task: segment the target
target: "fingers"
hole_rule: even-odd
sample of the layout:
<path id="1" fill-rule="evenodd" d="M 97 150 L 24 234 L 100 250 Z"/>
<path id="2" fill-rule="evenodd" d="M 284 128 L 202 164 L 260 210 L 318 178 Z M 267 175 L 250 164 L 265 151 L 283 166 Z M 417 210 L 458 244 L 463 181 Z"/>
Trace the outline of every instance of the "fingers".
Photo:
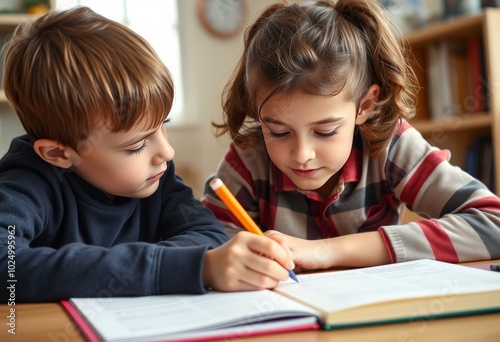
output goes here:
<path id="1" fill-rule="evenodd" d="M 278 232 L 274 230 L 269 230 L 264 233 L 266 237 L 268 237 L 273 240 L 275 241 L 287 250 L 288 248 L 288 241 L 287 236 L 282 233 Z"/>
<path id="2" fill-rule="evenodd" d="M 244 269 L 240 274 L 239 282 L 238 286 L 245 289 L 254 290 L 273 288 L 277 286 L 280 281 L 285 281 L 288 277 L 288 271 L 276 262 L 264 256 L 260 255 L 252 254 L 252 256 L 248 258 L 244 265 Z"/>
<path id="3" fill-rule="evenodd" d="M 242 254 L 230 248 L 229 253 L 220 253 L 220 250 L 215 249 L 207 252 L 205 260 L 203 275 L 204 285 L 220 291 L 245 291 L 266 289 L 276 287 L 279 283 L 281 279 L 276 274 L 282 272 L 287 273 L 280 265 L 270 259 L 256 255 L 252 252 Z M 266 267 L 274 273 L 271 275 L 257 271 L 257 269 L 266 270 Z M 265 265 L 266 262 L 273 264 L 277 269 L 275 270 L 271 267 Z M 254 268 L 248 267 L 251 263 Z M 224 257 L 220 258 L 221 254 Z"/>
<path id="4" fill-rule="evenodd" d="M 237 291 L 256 290 L 276 287 L 280 281 L 288 279 L 288 270 L 293 264 L 287 251 L 278 243 L 268 238 L 245 232 L 236 235 L 229 241 L 223 245 L 206 253 L 203 271 L 203 281 L 205 285 L 221 291 Z"/>
<path id="5" fill-rule="evenodd" d="M 264 238 L 257 236 L 253 236 L 249 237 L 248 244 L 249 248 L 253 250 L 257 254 L 265 255 L 266 257 L 271 259 L 280 264 L 284 268 L 288 270 L 294 268 L 295 266 L 291 257 L 291 253 L 288 247 L 287 242 L 286 236 L 281 234 L 275 235 L 277 236 L 272 235 L 273 238 L 267 238 L 267 236 Z"/>
<path id="6" fill-rule="evenodd" d="M 291 258 L 292 257 L 292 253 L 288 242 L 288 236 L 282 233 L 278 232 L 274 230 L 270 230 L 265 232 L 265 235 L 271 239 L 277 242 L 287 253 L 290 257 Z M 292 264 L 290 269 L 294 269 L 295 265 L 294 264 Z M 293 263 L 293 259 L 292 262 Z"/>
<path id="7" fill-rule="evenodd" d="M 310 240 L 302 239 L 286 235 L 276 231 L 272 230 L 270 231 L 266 231 L 265 235 L 282 245 L 293 256 L 293 260 L 295 263 L 295 271 L 298 272 L 308 269 L 322 269 L 335 265 L 334 261 L 332 261 L 335 256 L 338 249 L 333 247 L 333 243 L 337 238 L 332 239 Z"/>
<path id="8" fill-rule="evenodd" d="M 247 280 L 247 282 L 252 283 L 257 285 L 258 279 L 260 279 L 261 275 L 275 279 L 279 281 L 283 281 L 287 279 L 289 274 L 288 272 L 288 268 L 279 263 L 276 259 L 268 255 L 264 255 L 263 253 L 250 253 L 244 263 L 245 268 L 249 270 L 252 274 L 252 278 L 257 280 L 257 281 Z"/>

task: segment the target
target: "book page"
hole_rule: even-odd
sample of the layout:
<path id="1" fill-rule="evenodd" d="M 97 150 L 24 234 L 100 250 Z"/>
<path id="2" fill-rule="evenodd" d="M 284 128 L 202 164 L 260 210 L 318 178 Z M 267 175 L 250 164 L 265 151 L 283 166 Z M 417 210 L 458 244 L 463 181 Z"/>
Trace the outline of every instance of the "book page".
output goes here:
<path id="1" fill-rule="evenodd" d="M 300 317 L 296 322 L 291 320 L 275 321 L 269 328 L 278 329 L 285 326 L 293 327 L 297 324 L 313 323 L 317 320 L 315 316 L 317 312 L 310 308 L 270 291 L 263 291 L 223 293 L 214 291 L 203 295 L 175 295 L 136 297 L 98 298 L 72 298 L 71 302 L 90 323 L 100 336 L 109 341 L 119 339 L 137 339 L 141 337 L 182 336 L 205 336 L 204 330 L 220 330 L 211 334 L 221 333 L 220 329 L 227 329 L 236 335 L 248 333 L 255 329 L 269 320 L 286 317 Z"/>
<path id="2" fill-rule="evenodd" d="M 455 296 L 459 294 L 493 290 L 500 290 L 500 273 L 486 271 L 469 267 L 430 260 L 418 260 L 381 266 L 340 271 L 298 275 L 300 282 L 296 284 L 290 283 L 282 283 L 274 290 L 303 302 L 308 303 L 319 310 L 329 312 L 380 302 L 402 299 L 436 296 Z"/>

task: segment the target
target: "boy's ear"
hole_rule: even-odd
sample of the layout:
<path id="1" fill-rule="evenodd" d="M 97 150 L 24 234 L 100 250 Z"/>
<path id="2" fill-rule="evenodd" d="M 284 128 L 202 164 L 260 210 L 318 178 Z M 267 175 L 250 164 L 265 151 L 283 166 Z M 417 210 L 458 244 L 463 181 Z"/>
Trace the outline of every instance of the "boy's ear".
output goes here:
<path id="1" fill-rule="evenodd" d="M 47 139 L 40 139 L 35 141 L 34 146 L 33 146 L 36 153 L 45 161 L 51 164 L 61 168 L 69 168 L 73 165 L 72 161 L 73 159 L 72 157 L 76 152 L 71 148 L 62 144 L 55 140 Z"/>
<path id="2" fill-rule="evenodd" d="M 355 123 L 356 125 L 360 125 L 364 123 L 368 118 L 374 109 L 376 105 L 380 90 L 379 86 L 375 84 L 370 86 L 365 95 L 362 99 L 360 103 Z"/>

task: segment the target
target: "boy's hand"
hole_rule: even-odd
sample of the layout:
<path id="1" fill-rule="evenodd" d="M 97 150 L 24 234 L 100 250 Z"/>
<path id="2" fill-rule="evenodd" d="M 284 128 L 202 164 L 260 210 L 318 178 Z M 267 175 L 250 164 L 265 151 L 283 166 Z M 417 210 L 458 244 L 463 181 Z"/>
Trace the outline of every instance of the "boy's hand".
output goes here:
<path id="1" fill-rule="evenodd" d="M 207 251 L 205 258 L 203 270 L 203 281 L 205 286 L 213 288 L 220 291 L 237 291 L 258 290 L 276 287 L 279 282 L 288 279 L 289 275 L 288 270 L 293 268 L 294 266 L 289 253 L 284 247 L 275 241 L 266 237 L 260 236 L 247 232 L 240 232 L 225 244 L 215 249 Z"/>

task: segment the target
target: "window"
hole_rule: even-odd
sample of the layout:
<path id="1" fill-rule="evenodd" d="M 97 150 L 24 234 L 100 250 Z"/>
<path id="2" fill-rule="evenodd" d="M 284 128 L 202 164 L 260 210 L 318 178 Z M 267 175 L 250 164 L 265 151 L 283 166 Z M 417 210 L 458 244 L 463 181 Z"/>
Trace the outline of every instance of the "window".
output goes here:
<path id="1" fill-rule="evenodd" d="M 178 9 L 176 0 L 108 0 L 104 1 L 100 0 L 56 0 L 56 9 L 65 9 L 76 6 L 88 6 L 96 12 L 111 19 L 126 25 L 145 38 L 153 47 L 169 69 L 173 78 L 176 92 L 171 115 L 183 122 L 182 116 L 184 107 L 182 81 L 181 74 L 180 41 L 178 27 Z"/>

